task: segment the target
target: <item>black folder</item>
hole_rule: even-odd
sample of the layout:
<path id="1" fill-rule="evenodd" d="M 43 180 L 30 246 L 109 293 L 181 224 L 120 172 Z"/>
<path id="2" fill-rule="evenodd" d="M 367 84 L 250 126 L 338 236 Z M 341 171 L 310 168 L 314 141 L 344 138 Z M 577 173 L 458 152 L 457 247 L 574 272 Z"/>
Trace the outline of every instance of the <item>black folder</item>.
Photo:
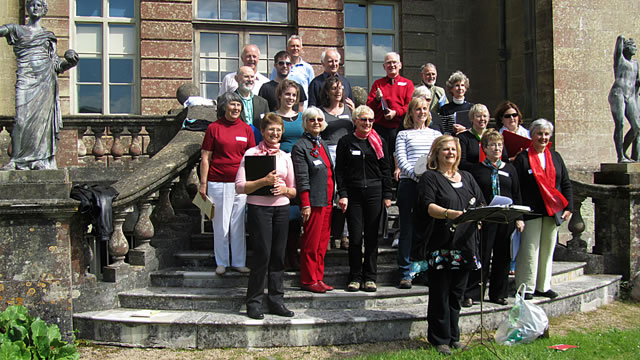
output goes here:
<path id="1" fill-rule="evenodd" d="M 245 163 L 246 181 L 254 181 L 262 178 L 276 169 L 276 155 L 269 155 L 267 156 L 245 156 Z M 254 191 L 249 195 L 273 196 L 272 191 L 271 193 L 272 186 L 265 186 Z"/>

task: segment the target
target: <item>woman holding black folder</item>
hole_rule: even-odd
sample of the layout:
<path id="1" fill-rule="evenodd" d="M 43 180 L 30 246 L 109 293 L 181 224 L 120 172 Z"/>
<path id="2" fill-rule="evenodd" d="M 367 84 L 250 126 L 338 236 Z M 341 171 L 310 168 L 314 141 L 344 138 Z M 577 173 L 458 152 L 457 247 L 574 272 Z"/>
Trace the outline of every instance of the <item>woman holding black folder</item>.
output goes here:
<path id="1" fill-rule="evenodd" d="M 294 313 L 285 307 L 283 299 L 284 292 L 283 281 L 285 249 L 287 238 L 289 219 L 289 208 L 290 200 L 296 196 L 296 192 L 293 166 L 290 155 L 280 150 L 280 140 L 284 131 L 283 121 L 279 116 L 273 113 L 269 113 L 261 120 L 260 127 L 263 138 L 259 145 L 247 150 L 240 164 L 235 181 L 236 191 L 243 194 L 247 194 L 249 239 L 255 254 L 250 259 L 250 272 L 246 298 L 247 312 L 248 316 L 254 319 L 264 319 L 262 302 L 266 278 L 268 290 L 267 305 L 269 313 L 280 316 L 293 317 Z M 250 156 L 275 156 L 275 169 L 263 177 L 252 181 L 247 180 L 247 170 L 245 166 L 245 159 Z M 265 187 L 269 188 L 270 195 L 251 195 L 256 191 Z"/>
<path id="2" fill-rule="evenodd" d="M 513 164 L 517 171 L 520 182 L 522 200 L 522 204 L 530 207 L 535 215 L 524 215 L 525 224 L 517 257 L 515 276 L 517 288 L 524 282 L 527 286 L 526 299 L 532 299 L 533 295 L 551 298 L 555 298 L 559 295 L 551 289 L 552 263 L 559 225 L 570 218 L 572 207 L 572 188 L 567 169 L 560 154 L 548 148 L 549 141 L 553 133 L 553 124 L 545 119 L 538 119 L 531 124 L 530 129 L 532 144 L 526 151 L 522 151 L 516 158 Z"/>
<path id="3" fill-rule="evenodd" d="M 292 153 L 297 189 L 299 196 L 304 230 L 301 241 L 300 267 L 302 289 L 316 293 L 322 293 L 333 290 L 333 287 L 324 283 L 324 259 L 330 237 L 331 217 L 334 188 L 333 163 L 327 144 L 319 135 L 327 126 L 323 113 L 319 108 L 312 106 L 303 111 L 304 135 L 296 143 L 293 148 Z"/>

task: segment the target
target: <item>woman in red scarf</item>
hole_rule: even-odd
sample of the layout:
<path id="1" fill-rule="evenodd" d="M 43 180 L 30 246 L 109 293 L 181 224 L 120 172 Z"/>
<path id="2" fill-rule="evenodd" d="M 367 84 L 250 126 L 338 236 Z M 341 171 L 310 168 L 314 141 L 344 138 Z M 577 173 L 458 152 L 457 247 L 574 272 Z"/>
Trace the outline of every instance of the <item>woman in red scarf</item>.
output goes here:
<path id="1" fill-rule="evenodd" d="M 364 104 L 354 110 L 353 117 L 356 132 L 343 136 L 338 142 L 336 153 L 336 161 L 335 172 L 339 197 L 339 206 L 346 215 L 350 237 L 349 256 L 350 276 L 346 291 L 357 291 L 361 289 L 370 292 L 376 291 L 378 226 L 382 212 L 382 206 L 390 207 L 392 194 L 391 181 L 391 171 L 389 167 L 389 156 L 386 152 L 386 145 L 380 137 L 372 127 L 374 120 L 374 111 Z M 362 252 L 363 232 L 364 230 L 364 262 Z"/>
<path id="2" fill-rule="evenodd" d="M 538 119 L 531 124 L 530 129 L 532 144 L 526 151 L 522 151 L 516 158 L 513 164 L 517 171 L 519 180 L 522 198 L 522 204 L 530 207 L 535 215 L 524 216 L 525 225 L 517 258 L 516 269 L 516 287 L 523 283 L 527 284 L 527 292 L 524 299 L 532 299 L 533 295 L 554 298 L 559 295 L 551 289 L 552 261 L 557 238 L 558 228 L 561 223 L 569 219 L 572 209 L 572 189 L 567 170 L 560 154 L 548 148 L 549 140 L 553 133 L 553 124 L 545 119 Z"/>

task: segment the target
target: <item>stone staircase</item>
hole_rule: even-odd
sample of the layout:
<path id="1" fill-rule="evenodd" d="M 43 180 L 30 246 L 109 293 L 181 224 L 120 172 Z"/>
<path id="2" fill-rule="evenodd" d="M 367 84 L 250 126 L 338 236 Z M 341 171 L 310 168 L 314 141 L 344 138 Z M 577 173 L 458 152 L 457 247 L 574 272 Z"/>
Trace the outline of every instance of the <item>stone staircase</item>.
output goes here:
<path id="1" fill-rule="evenodd" d="M 247 318 L 244 303 L 248 275 L 229 271 L 223 276 L 216 276 L 210 240 L 203 236 L 193 236 L 191 250 L 174 254 L 178 267 L 160 270 L 151 274 L 148 287 L 118 293 L 120 308 L 74 314 L 74 326 L 77 338 L 127 346 L 186 348 L 294 346 L 342 344 L 400 340 L 426 335 L 426 318 L 428 287 L 417 283 L 409 291 L 396 288 L 398 277 L 395 264 L 396 250 L 382 245 L 379 251 L 378 264 L 378 291 L 374 293 L 357 292 L 352 294 L 343 290 L 348 280 L 347 251 L 338 249 L 329 250 L 326 257 L 325 283 L 336 286 L 336 290 L 323 294 L 315 294 L 299 289 L 299 272 L 287 272 L 285 276 L 285 304 L 297 314 L 292 318 L 284 318 L 266 314 L 264 321 Z M 553 300 L 535 297 L 533 301 L 542 306 L 549 316 L 594 309 L 613 300 L 618 294 L 620 275 L 584 275 L 584 263 L 555 262 L 553 270 L 553 288 L 560 296 Z M 515 298 L 509 298 L 510 305 L 502 306 L 486 302 L 482 305 L 484 324 L 489 329 L 497 328 L 513 304 Z M 481 305 L 462 310 L 460 324 L 462 332 L 471 332 L 479 326 Z"/>

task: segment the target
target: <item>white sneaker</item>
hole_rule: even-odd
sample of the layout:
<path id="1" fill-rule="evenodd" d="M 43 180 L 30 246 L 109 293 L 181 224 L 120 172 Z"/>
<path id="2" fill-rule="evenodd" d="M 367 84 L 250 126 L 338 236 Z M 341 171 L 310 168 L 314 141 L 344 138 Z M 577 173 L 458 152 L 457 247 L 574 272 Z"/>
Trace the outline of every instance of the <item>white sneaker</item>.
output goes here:
<path id="1" fill-rule="evenodd" d="M 216 274 L 218 275 L 222 275 L 226 272 L 226 268 L 225 267 L 220 265 L 216 267 Z"/>
<path id="2" fill-rule="evenodd" d="M 399 240 L 400 239 L 395 238 L 397 239 L 394 239 L 391 246 L 393 247 L 391 248 L 398 248 Z"/>

